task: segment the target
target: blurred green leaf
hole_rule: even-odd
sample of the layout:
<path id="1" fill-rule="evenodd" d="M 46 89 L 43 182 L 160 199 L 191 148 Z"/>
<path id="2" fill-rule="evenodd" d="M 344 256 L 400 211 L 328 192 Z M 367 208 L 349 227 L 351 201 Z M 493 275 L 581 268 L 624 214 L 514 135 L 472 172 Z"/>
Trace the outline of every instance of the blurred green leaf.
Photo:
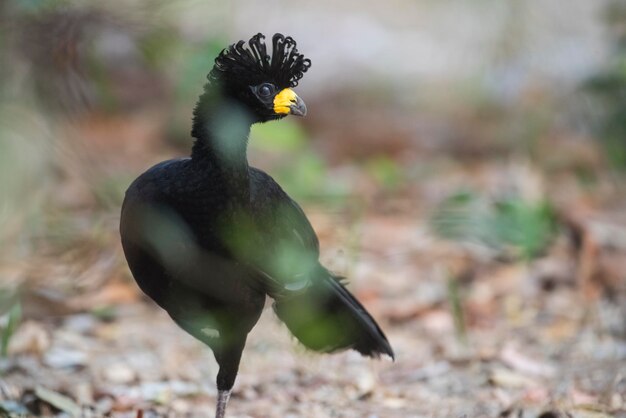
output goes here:
<path id="1" fill-rule="evenodd" d="M 448 302 L 452 311 L 452 315 L 454 320 L 455 331 L 457 339 L 463 344 L 467 343 L 467 335 L 465 317 L 463 307 L 462 293 L 460 287 L 459 278 L 451 275 L 448 279 L 447 294 Z"/>
<path id="2" fill-rule="evenodd" d="M 445 238 L 451 239 L 482 242 L 491 247 L 490 237 L 487 232 L 487 228 L 483 225 L 489 209 L 486 207 L 485 202 L 480 200 L 476 195 L 469 191 L 460 191 L 446 198 L 438 207 L 435 216 L 431 219 L 431 224 L 436 233 Z"/>
<path id="3" fill-rule="evenodd" d="M 500 240 L 519 249 L 523 257 L 529 259 L 538 256 L 550 243 L 555 232 L 556 218 L 554 211 L 547 202 L 531 203 L 516 198 L 499 202 L 496 207 L 495 216 L 493 223 L 496 233 Z"/>
<path id="4" fill-rule="evenodd" d="M 303 149 L 306 143 L 307 136 L 306 133 L 299 123 L 289 119 L 272 122 L 273 123 L 257 124 L 253 125 L 250 136 L 250 145 L 255 148 L 266 151 L 298 151 Z"/>
<path id="5" fill-rule="evenodd" d="M 538 256 L 550 243 L 556 231 L 557 222 L 555 213 L 551 206 L 548 202 L 531 202 L 525 201 L 519 197 L 513 197 L 492 201 L 467 191 L 462 191 L 447 198 L 439 207 L 431 222 L 435 232 L 444 238 L 469 242 L 485 245 L 503 253 L 511 253 L 515 256 L 528 259 Z"/>
<path id="6" fill-rule="evenodd" d="M 22 314 L 21 303 L 16 296 L 12 301 L 11 305 L 6 316 L 6 323 L 0 330 L 0 357 L 6 357 L 8 354 L 8 347 L 11 339 L 21 319 Z"/>

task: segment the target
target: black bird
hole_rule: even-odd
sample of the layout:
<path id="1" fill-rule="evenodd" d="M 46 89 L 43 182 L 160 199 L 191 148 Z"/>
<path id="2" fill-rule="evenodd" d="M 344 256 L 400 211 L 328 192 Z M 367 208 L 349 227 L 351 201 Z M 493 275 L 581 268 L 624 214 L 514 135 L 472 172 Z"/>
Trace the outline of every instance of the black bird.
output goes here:
<path id="1" fill-rule="evenodd" d="M 259 318 L 267 295 L 274 299 L 273 310 L 303 345 L 315 351 L 332 352 L 351 348 L 366 356 L 395 355 L 381 328 L 337 277 L 320 264 L 318 239 L 303 211 L 267 173 L 248 165 L 246 152 L 250 125 L 291 115 L 305 116 L 307 108 L 293 90 L 312 63 L 297 51 L 295 40 L 280 34 L 273 35 L 271 56 L 261 33 L 246 42 L 240 41 L 223 50 L 216 59 L 194 111 L 192 135 L 195 139 L 190 157 L 160 162 L 138 177 L 127 190 L 122 209 L 120 230 L 123 247 L 130 269 L 140 288 L 170 315 L 179 326 L 211 348 L 219 366 L 217 378 L 218 397 L 216 417 L 222 418 L 235 380 L 247 335 Z"/>

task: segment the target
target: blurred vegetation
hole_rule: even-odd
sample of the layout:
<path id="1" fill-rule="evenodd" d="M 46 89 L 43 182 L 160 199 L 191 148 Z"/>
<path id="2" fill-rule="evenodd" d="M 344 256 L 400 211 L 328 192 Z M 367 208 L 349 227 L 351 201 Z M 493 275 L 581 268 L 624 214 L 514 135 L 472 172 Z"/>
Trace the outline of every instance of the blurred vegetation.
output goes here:
<path id="1" fill-rule="evenodd" d="M 583 86 L 599 100 L 599 119 L 596 126 L 609 160 L 620 170 L 626 170 L 626 2 L 615 0 L 610 3 L 606 13 L 606 19 L 613 38 L 613 52 L 610 65 L 603 71 L 589 79 Z"/>
<path id="2" fill-rule="evenodd" d="M 18 291 L 0 288 L 0 357 L 6 357 L 8 354 L 8 349 L 9 343 L 21 319 L 22 314 L 21 303 L 17 292 Z"/>
<path id="3" fill-rule="evenodd" d="M 276 122 L 253 125 L 250 137 L 250 148 L 261 152 L 276 163 L 273 169 L 273 176 L 296 200 L 303 199 L 323 198 L 332 202 L 341 203 L 349 193 L 349 185 L 328 176 L 329 168 L 323 157 L 311 147 L 309 135 L 298 122 L 288 118 Z"/>
<path id="4" fill-rule="evenodd" d="M 444 238 L 482 245 L 495 251 L 502 256 L 525 260 L 529 260 L 540 255 L 551 242 L 557 231 L 557 218 L 554 210 L 548 201 L 532 201 L 516 196 L 494 199 L 485 198 L 479 194 L 469 191 L 461 191 L 450 196 L 441 203 L 432 220 L 431 224 L 436 233 Z"/>
<path id="5" fill-rule="evenodd" d="M 460 278 L 456 276 L 449 276 L 447 284 L 447 299 L 454 323 L 455 335 L 458 341 L 463 344 L 467 344 L 467 328 L 465 314 L 463 307 L 465 301 L 463 296 L 463 290 L 461 287 Z"/>

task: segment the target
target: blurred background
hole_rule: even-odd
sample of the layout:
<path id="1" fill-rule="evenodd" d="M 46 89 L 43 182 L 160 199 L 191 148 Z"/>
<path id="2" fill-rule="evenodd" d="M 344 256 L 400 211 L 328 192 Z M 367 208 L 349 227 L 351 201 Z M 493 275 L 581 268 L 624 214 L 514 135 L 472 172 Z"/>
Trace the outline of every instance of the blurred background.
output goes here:
<path id="1" fill-rule="evenodd" d="M 352 353 L 316 357 L 298 347 L 272 313 L 267 311 L 249 338 L 229 412 L 231 417 L 276 417 L 626 416 L 626 75 L 626 3 L 622 0 L 525 0 L 341 2 L 148 0 L 95 2 L 83 1 L 3 0 L 0 9 L 0 414 L 71 416 L 209 416 L 214 404 L 216 366 L 209 350 L 181 331 L 138 291 L 123 259 L 117 230 L 123 193 L 133 179 L 157 161 L 190 154 L 191 112 L 216 54 L 228 44 L 261 32 L 290 34 L 313 65 L 296 90 L 310 109 L 306 119 L 291 118 L 253 128 L 249 151 L 251 163 L 269 172 L 303 206 L 320 236 L 325 264 L 351 279 L 350 287 L 380 321 L 397 353 L 397 362 L 369 362 Z"/>

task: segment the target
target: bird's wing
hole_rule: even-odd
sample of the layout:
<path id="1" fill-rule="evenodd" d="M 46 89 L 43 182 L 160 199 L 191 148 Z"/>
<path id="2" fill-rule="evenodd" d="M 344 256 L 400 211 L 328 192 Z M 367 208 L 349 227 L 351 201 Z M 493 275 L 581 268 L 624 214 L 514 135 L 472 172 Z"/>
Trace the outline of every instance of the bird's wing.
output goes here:
<path id="1" fill-rule="evenodd" d="M 281 295 L 301 292 L 314 280 L 320 268 L 319 260 L 319 245 L 317 237 L 310 223 L 299 205 L 291 199 L 269 175 L 257 169 L 250 169 L 251 185 L 251 207 L 232 224 L 237 226 L 230 235 L 230 246 L 237 258 L 249 264 L 259 273 L 258 277 L 269 295 L 276 298 Z"/>
<path id="2" fill-rule="evenodd" d="M 317 236 L 301 208 L 265 173 L 259 172 L 252 177 L 253 212 L 259 240 L 252 253 L 257 257 L 253 260 L 254 268 L 259 272 L 258 278 L 274 301 L 274 309 L 279 318 L 284 322 L 296 338 L 305 346 L 316 351 L 331 352 L 352 348 L 365 355 L 375 357 L 381 354 L 386 354 L 393 358 L 393 351 L 381 329 L 363 306 L 343 285 L 340 278 L 331 273 L 319 263 L 319 246 Z"/>
<path id="3" fill-rule="evenodd" d="M 274 300 L 274 310 L 298 340 L 307 347 L 317 351 L 330 352 L 352 348 L 370 357 L 386 353 L 393 358 L 393 352 L 383 332 L 366 310 L 341 282 L 339 278 L 331 273 L 319 263 L 319 246 L 317 236 L 301 208 L 290 198 L 270 176 L 258 170 L 251 170 L 251 205 L 232 225 L 236 225 L 230 233 L 230 248 L 236 260 L 245 263 L 255 271 L 253 278 Z"/>

